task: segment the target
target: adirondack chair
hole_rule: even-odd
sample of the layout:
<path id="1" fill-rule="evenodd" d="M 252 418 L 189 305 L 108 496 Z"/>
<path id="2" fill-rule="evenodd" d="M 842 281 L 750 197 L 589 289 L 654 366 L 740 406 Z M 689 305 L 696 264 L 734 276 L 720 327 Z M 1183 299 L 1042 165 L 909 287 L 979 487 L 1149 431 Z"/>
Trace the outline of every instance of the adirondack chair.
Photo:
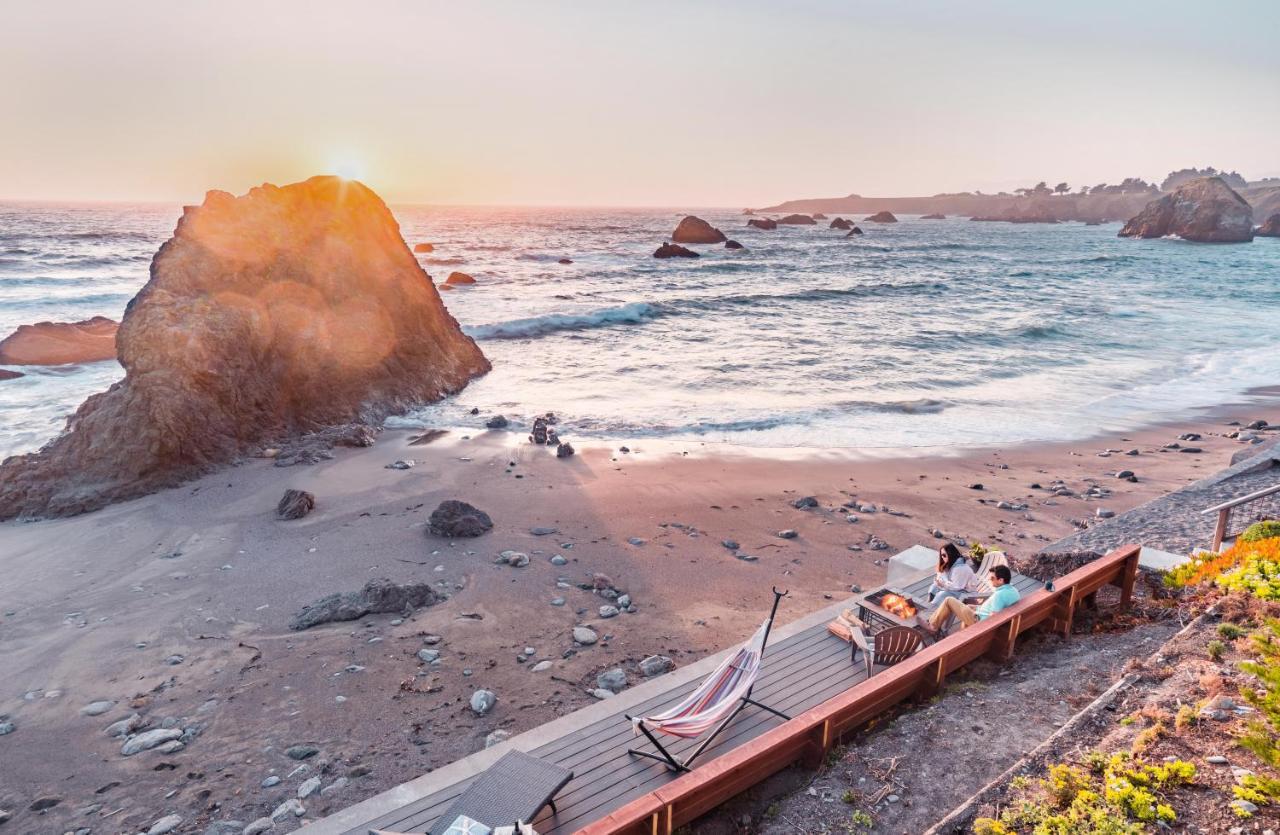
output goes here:
<path id="1" fill-rule="evenodd" d="M 975 573 L 979 587 L 975 593 L 965 598 L 964 603 L 973 605 L 983 602 L 994 590 L 988 578 L 989 571 L 998 565 L 1008 566 L 1008 559 L 1003 551 L 993 550 L 986 553 Z"/>
<path id="2" fill-rule="evenodd" d="M 924 636 L 917 630 L 907 626 L 894 626 L 881 630 L 869 638 L 860 627 L 852 626 L 849 630 L 851 637 L 851 660 L 856 664 L 858 651 L 862 650 L 868 677 L 873 676 L 875 665 L 890 666 L 906 660 L 922 648 L 925 643 Z"/>

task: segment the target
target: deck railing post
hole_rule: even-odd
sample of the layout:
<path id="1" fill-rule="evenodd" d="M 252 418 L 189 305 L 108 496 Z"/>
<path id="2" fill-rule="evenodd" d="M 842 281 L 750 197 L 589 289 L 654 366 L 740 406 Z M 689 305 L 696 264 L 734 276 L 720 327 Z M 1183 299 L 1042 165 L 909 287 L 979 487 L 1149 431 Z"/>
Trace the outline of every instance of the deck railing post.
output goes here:
<path id="1" fill-rule="evenodd" d="M 993 636 L 991 645 L 987 653 L 988 657 L 995 661 L 1002 662 L 1012 657 L 1015 643 L 1020 630 L 1021 614 L 1013 617 L 1000 627 L 999 631 Z"/>
<path id="2" fill-rule="evenodd" d="M 1219 551 L 1227 535 L 1227 530 L 1232 508 L 1224 508 L 1219 511 L 1214 531 L 1211 550 L 1216 552 Z"/>
<path id="3" fill-rule="evenodd" d="M 1135 546 L 1125 560 L 1120 585 L 1120 608 L 1127 609 L 1131 604 L 1135 582 L 1138 573 L 1140 553 L 1140 548 Z"/>

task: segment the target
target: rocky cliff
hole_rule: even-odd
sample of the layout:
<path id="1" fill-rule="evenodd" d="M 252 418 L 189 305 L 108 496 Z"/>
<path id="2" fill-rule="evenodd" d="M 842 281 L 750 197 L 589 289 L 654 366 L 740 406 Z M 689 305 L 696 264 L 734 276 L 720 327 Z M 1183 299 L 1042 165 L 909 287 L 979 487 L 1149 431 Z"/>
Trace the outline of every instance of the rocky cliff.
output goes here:
<path id="1" fill-rule="evenodd" d="M 1139 213 L 1128 221 L 1119 233 L 1121 237 L 1155 238 L 1174 235 L 1190 241 L 1219 243 L 1246 242 L 1253 240 L 1253 212 L 1249 204 L 1219 177 L 1204 177 L 1183 184 L 1172 193 L 1152 201 Z"/>
<path id="2" fill-rule="evenodd" d="M 117 335 L 118 358 L 126 371 L 125 379 L 82 403 L 63 434 L 36 453 L 12 457 L 0 465 L 0 519 L 74 514 L 173 485 L 215 469 L 270 441 L 351 421 L 371 422 L 457 391 L 491 366 L 445 309 L 436 290 L 401 237 L 397 223 L 381 199 L 363 184 L 332 177 L 318 177 L 283 187 L 265 185 L 239 197 L 214 190 L 199 207 L 187 207 L 173 235 L 153 257 L 148 284 L 129 302 Z"/>

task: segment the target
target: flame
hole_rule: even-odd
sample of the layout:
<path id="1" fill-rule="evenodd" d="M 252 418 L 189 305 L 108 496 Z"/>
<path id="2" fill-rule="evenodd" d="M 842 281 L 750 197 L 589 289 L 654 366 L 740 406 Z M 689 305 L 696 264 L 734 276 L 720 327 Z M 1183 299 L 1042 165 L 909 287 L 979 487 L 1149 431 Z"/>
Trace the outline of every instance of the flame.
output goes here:
<path id="1" fill-rule="evenodd" d="M 917 611 L 915 606 L 910 603 L 906 598 L 896 594 L 888 593 L 883 596 L 879 603 L 881 607 L 898 617 L 904 619 L 908 619 L 914 617 Z"/>

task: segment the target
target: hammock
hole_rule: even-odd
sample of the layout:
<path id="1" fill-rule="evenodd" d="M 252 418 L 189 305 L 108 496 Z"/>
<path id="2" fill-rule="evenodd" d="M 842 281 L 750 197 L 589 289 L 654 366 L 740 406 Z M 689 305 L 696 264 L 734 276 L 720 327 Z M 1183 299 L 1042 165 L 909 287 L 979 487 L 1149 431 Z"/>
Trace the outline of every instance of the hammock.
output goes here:
<path id="1" fill-rule="evenodd" d="M 636 717 L 632 719 L 634 734 L 639 735 L 644 725 L 651 729 L 682 738 L 693 738 L 699 736 L 716 725 L 726 714 L 738 707 L 742 699 L 749 695 L 758 674 L 764 643 L 771 621 L 766 620 L 751 639 L 733 655 L 726 659 L 704 683 L 682 702 L 665 712 L 648 717 Z"/>

